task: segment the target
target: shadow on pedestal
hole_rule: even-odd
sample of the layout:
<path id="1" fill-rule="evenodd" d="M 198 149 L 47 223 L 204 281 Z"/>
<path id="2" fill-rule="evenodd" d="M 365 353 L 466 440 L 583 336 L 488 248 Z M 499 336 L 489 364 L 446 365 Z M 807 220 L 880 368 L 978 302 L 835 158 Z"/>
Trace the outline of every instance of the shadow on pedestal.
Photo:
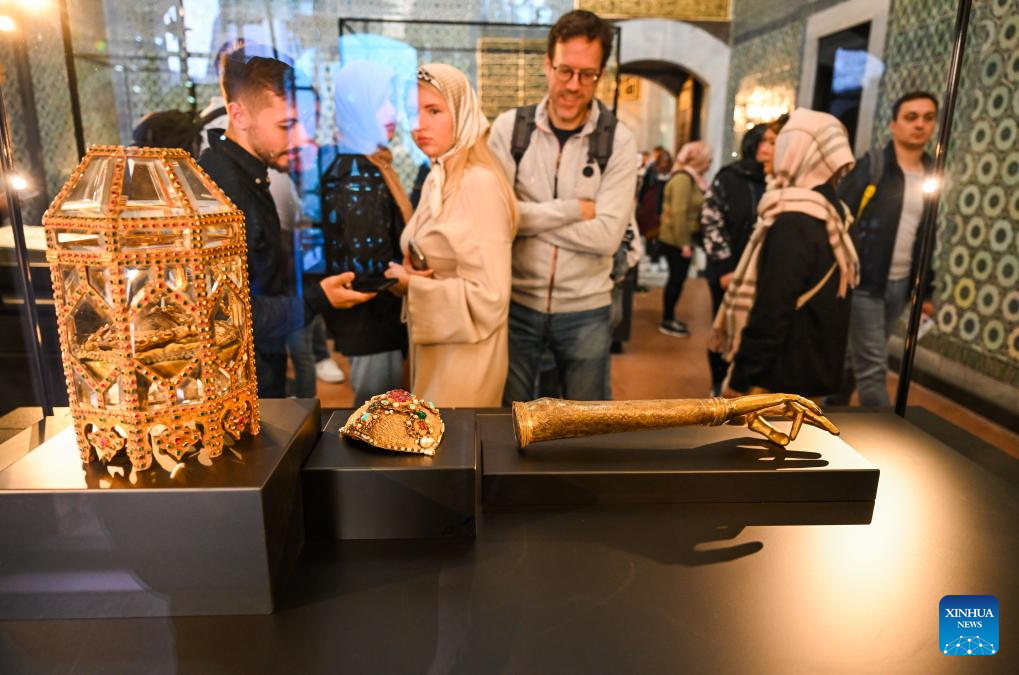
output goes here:
<path id="1" fill-rule="evenodd" d="M 483 501 L 486 508 L 720 502 L 874 502 L 880 472 L 843 441 L 816 428 L 804 426 L 798 438 L 786 449 L 748 435 L 739 427 L 684 427 L 536 443 L 521 451 L 516 445 L 509 414 L 490 414 L 477 418 L 483 458 Z"/>
<path id="2" fill-rule="evenodd" d="M 303 543 L 303 521 L 300 490 L 300 468 L 318 437 L 318 400 L 261 400 L 261 435 L 243 439 L 206 468 L 193 461 L 173 478 L 155 463 L 133 486 L 125 477 L 111 475 L 106 466 L 96 462 L 82 468 L 71 426 L 0 472 L 0 507 L 5 522 L 0 530 L 0 545 L 4 558 L 0 574 L 0 618 L 73 618 L 271 613 Z"/>

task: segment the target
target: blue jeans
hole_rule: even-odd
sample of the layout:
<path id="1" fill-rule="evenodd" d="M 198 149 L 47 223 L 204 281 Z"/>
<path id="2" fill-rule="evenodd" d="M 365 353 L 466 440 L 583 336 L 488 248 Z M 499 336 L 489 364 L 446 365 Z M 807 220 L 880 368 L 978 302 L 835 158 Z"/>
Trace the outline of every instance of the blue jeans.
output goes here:
<path id="1" fill-rule="evenodd" d="M 509 367 L 503 402 L 526 401 L 537 397 L 537 382 L 543 354 L 547 349 L 554 359 L 564 398 L 576 400 L 607 400 L 611 399 L 610 364 L 611 326 L 609 306 L 577 312 L 547 313 L 536 311 L 512 302 L 509 313 Z"/>
<path id="2" fill-rule="evenodd" d="M 312 336 L 312 348 L 316 364 L 323 360 L 332 358 L 327 343 L 326 329 L 322 315 L 318 315 L 312 322 L 313 331 Z"/>
<path id="3" fill-rule="evenodd" d="M 354 395 L 354 406 L 359 406 L 373 395 L 384 393 L 390 390 L 403 387 L 403 353 L 399 350 L 394 350 L 366 355 L 349 357 L 350 367 L 350 381 Z"/>
<path id="4" fill-rule="evenodd" d="M 888 359 L 888 341 L 894 326 L 903 310 L 909 295 L 910 279 L 888 280 L 883 298 L 859 292 L 853 294 L 851 308 L 849 349 L 855 381 L 861 405 L 867 407 L 889 407 L 890 402 L 887 390 L 886 374 Z"/>
<path id="5" fill-rule="evenodd" d="M 313 342 L 316 324 L 322 322 L 321 317 L 316 317 L 310 324 L 291 333 L 286 340 L 287 348 L 294 370 L 295 377 L 293 387 L 292 394 L 299 398 L 316 398 L 317 390 L 315 366 L 316 362 L 313 347 Z"/>

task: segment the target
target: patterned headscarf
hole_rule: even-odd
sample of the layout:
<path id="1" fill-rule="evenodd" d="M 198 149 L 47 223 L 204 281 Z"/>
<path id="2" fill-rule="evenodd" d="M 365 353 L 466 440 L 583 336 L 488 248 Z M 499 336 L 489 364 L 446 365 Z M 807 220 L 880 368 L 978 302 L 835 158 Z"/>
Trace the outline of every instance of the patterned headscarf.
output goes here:
<path id="1" fill-rule="evenodd" d="M 443 187 L 445 180 L 445 162 L 461 151 L 471 147 L 481 139 L 488 128 L 489 124 L 482 112 L 477 94 L 466 75 L 455 67 L 445 64 L 425 64 L 418 69 L 418 80 L 429 84 L 437 89 L 443 97 L 454 119 L 454 142 L 450 149 L 433 161 L 432 167 L 422 191 L 422 202 L 427 204 L 433 215 L 437 215 L 441 212 Z"/>
<path id="2" fill-rule="evenodd" d="M 855 162 L 845 128 L 838 119 L 830 114 L 799 108 L 794 110 L 776 140 L 774 160 L 774 176 L 758 206 L 758 218 L 749 242 L 744 250 L 714 321 L 710 348 L 731 361 L 738 351 L 742 330 L 746 323 L 755 299 L 759 254 L 768 231 L 779 214 L 787 212 L 799 212 L 824 221 L 836 263 L 819 284 L 802 295 L 797 302 L 797 310 L 825 284 L 837 266 L 840 275 L 838 297 L 845 297 L 849 288 L 857 285 L 859 278 L 858 258 L 848 232 L 852 219 L 846 208 L 841 214 L 830 201 L 812 188 L 827 182 L 840 169 Z"/>

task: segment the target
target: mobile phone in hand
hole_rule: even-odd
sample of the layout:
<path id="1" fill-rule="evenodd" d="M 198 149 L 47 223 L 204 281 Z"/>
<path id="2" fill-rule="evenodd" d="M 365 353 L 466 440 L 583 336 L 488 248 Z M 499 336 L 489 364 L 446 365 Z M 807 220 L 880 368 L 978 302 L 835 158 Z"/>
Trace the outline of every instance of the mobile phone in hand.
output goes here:
<path id="1" fill-rule="evenodd" d="M 408 252 L 410 261 L 413 269 L 420 271 L 428 269 L 427 260 L 423 254 L 412 239 L 408 239 Z"/>
<path id="2" fill-rule="evenodd" d="M 366 293 L 372 293 L 379 292 L 386 289 L 395 284 L 397 280 L 392 278 L 378 277 L 356 277 L 351 283 L 351 288 L 356 291 Z"/>

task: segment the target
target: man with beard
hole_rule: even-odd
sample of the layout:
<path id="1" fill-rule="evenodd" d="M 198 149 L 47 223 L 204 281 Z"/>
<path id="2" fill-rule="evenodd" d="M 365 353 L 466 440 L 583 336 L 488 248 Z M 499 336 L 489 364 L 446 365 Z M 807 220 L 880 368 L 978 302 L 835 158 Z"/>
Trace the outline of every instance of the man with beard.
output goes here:
<path id="1" fill-rule="evenodd" d="M 636 145 L 631 133 L 593 96 L 613 45 L 612 26 L 591 12 L 578 10 L 563 15 L 550 31 L 544 66 L 549 94 L 537 105 L 504 112 L 493 124 L 489 144 L 506 170 L 518 201 L 520 218 L 513 248 L 512 300 L 509 312 L 509 370 L 504 397 L 507 402 L 527 400 L 536 397 L 538 373 L 545 351 L 553 356 L 563 396 L 578 400 L 608 399 L 611 395 L 609 371 L 611 328 L 612 261 L 630 220 L 636 183 Z"/>
<path id="2" fill-rule="evenodd" d="M 355 275 L 350 272 L 328 277 L 317 284 L 309 283 L 299 292 L 294 286 L 290 249 L 283 237 L 279 218 L 269 187 L 269 167 L 286 172 L 299 147 L 310 142 L 298 118 L 294 97 L 294 72 L 292 67 L 278 59 L 250 55 L 244 46 L 221 57 L 220 82 L 227 109 L 228 121 L 225 137 L 203 152 L 199 164 L 245 215 L 248 270 L 252 312 L 252 326 L 259 397 L 280 398 L 285 396 L 286 361 L 286 337 L 328 307 L 347 308 L 371 299 L 375 295 L 356 292 L 348 288 Z"/>

